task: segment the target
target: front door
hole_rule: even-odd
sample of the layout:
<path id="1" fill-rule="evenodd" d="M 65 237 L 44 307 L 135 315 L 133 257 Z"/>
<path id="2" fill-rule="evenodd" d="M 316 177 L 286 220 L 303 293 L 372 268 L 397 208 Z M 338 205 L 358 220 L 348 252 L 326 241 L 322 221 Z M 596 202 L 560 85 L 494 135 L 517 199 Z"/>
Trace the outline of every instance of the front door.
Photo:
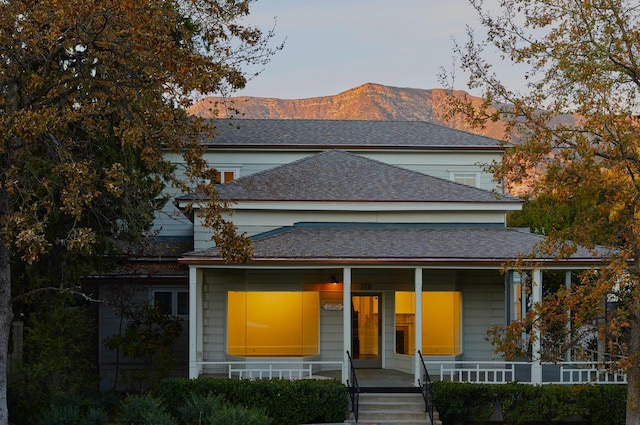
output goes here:
<path id="1" fill-rule="evenodd" d="M 380 302 L 381 296 L 378 294 L 353 294 L 352 299 L 351 329 L 352 335 L 352 356 L 355 368 L 382 368 L 382 343 L 381 332 L 382 328 L 380 314 Z"/>

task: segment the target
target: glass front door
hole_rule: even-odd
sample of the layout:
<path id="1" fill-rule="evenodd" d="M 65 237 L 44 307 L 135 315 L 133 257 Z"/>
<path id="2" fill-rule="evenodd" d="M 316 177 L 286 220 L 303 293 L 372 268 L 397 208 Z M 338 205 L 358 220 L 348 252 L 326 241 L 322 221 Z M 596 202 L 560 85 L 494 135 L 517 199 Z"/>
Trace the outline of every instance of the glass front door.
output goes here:
<path id="1" fill-rule="evenodd" d="M 354 363 L 354 367 L 363 368 L 379 368 L 382 366 L 381 351 L 381 331 L 382 329 L 380 315 L 380 295 L 357 295 L 352 295 L 352 313 L 351 317 L 352 327 L 352 356 Z"/>

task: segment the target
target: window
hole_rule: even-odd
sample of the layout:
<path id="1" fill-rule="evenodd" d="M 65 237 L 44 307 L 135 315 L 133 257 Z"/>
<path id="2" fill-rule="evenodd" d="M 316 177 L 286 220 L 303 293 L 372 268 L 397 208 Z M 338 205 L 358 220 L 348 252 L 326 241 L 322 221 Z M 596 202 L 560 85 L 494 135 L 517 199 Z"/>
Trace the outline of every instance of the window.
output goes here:
<path id="1" fill-rule="evenodd" d="M 230 169 L 218 168 L 216 170 L 216 183 L 227 183 L 236 179 L 238 171 L 234 169 Z"/>
<path id="2" fill-rule="evenodd" d="M 158 306 L 161 311 L 174 316 L 189 316 L 189 296 L 188 291 L 166 290 L 155 290 L 152 294 L 154 306 Z"/>
<path id="3" fill-rule="evenodd" d="M 241 292 L 229 291 L 228 295 L 227 310 L 227 350 L 230 355 L 253 357 L 299 357 L 319 354 L 319 292 Z"/>
<path id="4" fill-rule="evenodd" d="M 422 292 L 422 301 L 423 314 L 422 321 L 422 343 L 421 352 L 425 355 L 453 355 L 461 353 L 461 343 L 460 314 L 461 296 L 460 292 Z M 396 314 L 396 353 L 412 355 L 415 351 L 415 292 L 396 292 L 395 310 Z"/>
<path id="5" fill-rule="evenodd" d="M 476 173 L 451 173 L 451 180 L 455 182 L 463 184 L 474 187 L 479 187 L 479 175 Z"/>

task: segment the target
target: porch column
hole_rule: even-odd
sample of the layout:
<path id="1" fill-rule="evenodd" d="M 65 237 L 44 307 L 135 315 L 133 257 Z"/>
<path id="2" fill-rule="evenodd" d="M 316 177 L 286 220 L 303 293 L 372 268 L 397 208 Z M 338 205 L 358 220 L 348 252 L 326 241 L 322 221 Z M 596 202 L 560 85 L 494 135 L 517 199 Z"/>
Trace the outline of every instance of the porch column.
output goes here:
<path id="1" fill-rule="evenodd" d="M 201 307 L 202 277 L 202 272 L 192 265 L 189 269 L 189 379 L 197 379 L 201 370 L 197 363 L 198 357 L 202 352 L 202 311 Z"/>
<path id="2" fill-rule="evenodd" d="M 346 385 L 349 378 L 349 359 L 347 355 L 347 351 L 351 353 L 351 345 L 352 341 L 351 328 L 351 267 L 345 267 L 343 270 L 343 358 L 342 379 L 342 383 Z"/>
<path id="3" fill-rule="evenodd" d="M 419 381 L 422 373 L 420 358 L 417 351 L 422 349 L 422 314 L 423 316 L 422 307 L 423 274 L 423 268 L 416 268 L 415 271 L 414 283 L 415 287 L 414 289 L 415 293 L 415 336 L 414 334 L 416 351 L 414 354 L 414 386 L 420 386 Z"/>
<path id="4" fill-rule="evenodd" d="M 532 362 L 531 377 L 532 383 L 538 385 L 542 384 L 542 375 L 541 352 L 540 330 L 534 326 L 532 330 L 532 335 L 533 339 L 532 346 Z M 532 304 L 535 305 L 542 301 L 542 271 L 539 269 L 534 269 L 532 273 Z"/>
<path id="5" fill-rule="evenodd" d="M 566 289 L 570 289 L 571 285 L 571 278 L 572 274 L 571 271 L 566 271 L 565 274 L 565 285 Z M 567 313 L 567 331 L 568 335 L 571 335 L 571 330 L 572 326 L 571 319 L 571 310 L 569 309 Z M 566 354 L 566 361 L 572 361 L 572 349 L 568 347 Z"/>

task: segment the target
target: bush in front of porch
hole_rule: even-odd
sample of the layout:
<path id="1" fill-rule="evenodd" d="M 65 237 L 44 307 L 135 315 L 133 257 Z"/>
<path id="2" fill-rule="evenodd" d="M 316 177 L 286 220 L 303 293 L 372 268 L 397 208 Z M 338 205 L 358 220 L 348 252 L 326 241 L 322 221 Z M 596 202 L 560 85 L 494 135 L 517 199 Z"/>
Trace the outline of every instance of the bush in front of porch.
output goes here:
<path id="1" fill-rule="evenodd" d="M 220 397 L 226 404 L 241 406 L 263 412 L 273 420 L 273 425 L 295 425 L 307 423 L 321 423 L 342 422 L 346 418 L 348 409 L 348 394 L 344 385 L 335 380 L 288 380 L 280 379 L 258 380 L 203 378 L 192 380 L 181 378 L 170 378 L 162 381 L 158 393 L 170 413 L 175 416 L 179 416 L 180 408 L 186 404 L 192 395 Z"/>
<path id="2" fill-rule="evenodd" d="M 626 398 L 626 385 L 553 385 L 537 386 L 514 383 L 498 385 L 446 382 L 434 382 L 434 405 L 445 425 L 459 425 L 471 422 L 479 424 L 500 422 L 510 425 L 533 423 L 558 424 L 571 418 L 593 425 L 621 425 L 625 424 Z"/>

